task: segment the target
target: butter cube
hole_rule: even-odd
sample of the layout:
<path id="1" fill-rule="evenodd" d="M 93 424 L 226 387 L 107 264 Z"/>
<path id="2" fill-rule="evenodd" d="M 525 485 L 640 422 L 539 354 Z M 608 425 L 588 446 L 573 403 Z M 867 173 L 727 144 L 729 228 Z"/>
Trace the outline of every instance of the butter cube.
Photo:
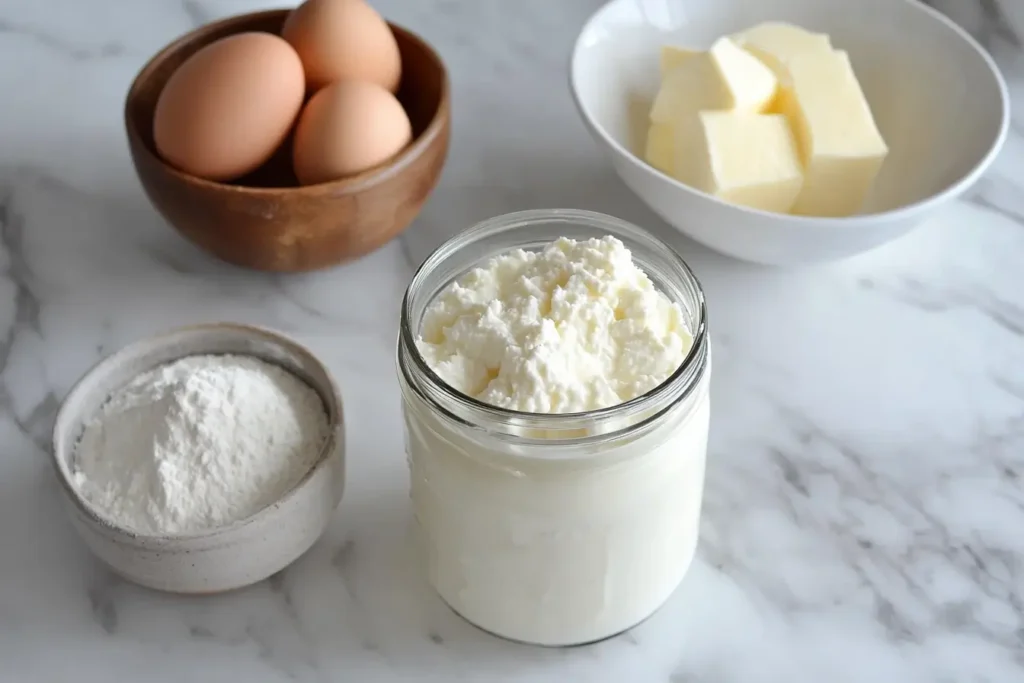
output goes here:
<path id="1" fill-rule="evenodd" d="M 786 77 L 785 64 L 798 55 L 831 53 L 832 47 L 828 35 L 809 31 L 785 22 L 765 22 L 733 36 L 734 41 L 759 59 L 775 72 L 780 81 L 784 81 Z"/>
<path id="2" fill-rule="evenodd" d="M 662 47 L 660 55 L 660 71 L 662 79 L 672 70 L 690 58 L 701 54 L 700 51 L 691 50 L 686 48 L 670 45 L 666 45 Z"/>
<path id="3" fill-rule="evenodd" d="M 788 122 L 783 115 L 736 111 L 705 111 L 677 122 L 674 167 L 676 178 L 696 188 L 735 204 L 768 211 L 784 213 L 789 211 L 801 190 L 803 179 L 797 148 Z"/>
<path id="4" fill-rule="evenodd" d="M 645 148 L 645 159 L 652 166 L 669 175 L 673 175 L 674 169 L 674 160 L 675 149 L 674 142 L 673 125 L 669 123 L 652 123 L 649 128 Z"/>
<path id="5" fill-rule="evenodd" d="M 671 122 L 679 116 L 703 110 L 739 110 L 760 112 L 775 100 L 777 80 L 772 71 L 751 54 L 738 46 L 728 38 L 720 38 L 707 52 L 699 53 L 684 60 L 664 77 L 650 114 L 651 121 L 657 123 Z"/>
<path id="6" fill-rule="evenodd" d="M 846 51 L 833 51 L 828 53 L 805 54 L 791 59 L 787 65 L 787 82 L 779 99 L 780 111 L 788 117 L 793 128 L 804 167 L 805 180 L 803 188 L 792 209 L 795 214 L 832 217 L 852 215 L 860 210 L 887 155 L 888 149 L 874 121 L 868 104 L 857 80 Z"/>

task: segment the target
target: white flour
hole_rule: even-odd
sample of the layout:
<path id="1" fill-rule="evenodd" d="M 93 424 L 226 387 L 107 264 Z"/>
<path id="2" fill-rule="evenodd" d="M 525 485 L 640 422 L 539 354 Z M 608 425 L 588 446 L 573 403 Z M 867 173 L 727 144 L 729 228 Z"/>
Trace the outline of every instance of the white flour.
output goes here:
<path id="1" fill-rule="evenodd" d="M 317 392 L 280 367 L 250 357 L 225 355 L 189 357 L 144 373 L 116 392 L 86 426 L 76 451 L 73 480 L 80 491 L 112 521 L 138 532 L 173 533 L 201 530 L 243 519 L 272 503 L 294 486 L 315 463 L 329 431 L 326 413 Z"/>

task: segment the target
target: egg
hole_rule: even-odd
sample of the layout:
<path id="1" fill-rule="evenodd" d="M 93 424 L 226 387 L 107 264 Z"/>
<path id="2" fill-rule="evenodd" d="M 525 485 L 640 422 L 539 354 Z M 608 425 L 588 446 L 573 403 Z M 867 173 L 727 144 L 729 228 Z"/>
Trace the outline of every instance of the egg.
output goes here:
<path id="1" fill-rule="evenodd" d="M 154 112 L 153 136 L 157 151 L 167 162 L 181 170 L 202 178 L 219 181 L 236 179 L 256 169 L 269 159 L 286 138 L 302 107 L 305 90 L 303 67 L 296 51 L 282 38 L 268 33 L 251 32 L 233 35 L 207 45 L 188 58 L 170 77 L 159 95 Z"/>
<path id="2" fill-rule="evenodd" d="M 296 128 L 293 145 L 293 160 L 296 176 L 303 185 L 320 183 L 359 173 L 382 163 L 402 150 L 412 139 L 412 130 L 410 121 L 402 106 L 392 93 L 374 82 L 346 80 L 336 82 L 317 92 L 302 111 Z"/>
<path id="3" fill-rule="evenodd" d="M 401 58 L 397 42 L 387 23 L 365 0 L 308 0 L 289 14 L 281 34 L 294 48 L 299 55 L 304 66 L 308 86 L 314 90 L 338 80 L 349 79 L 372 81 L 393 92 L 397 90 L 401 76 Z"/>

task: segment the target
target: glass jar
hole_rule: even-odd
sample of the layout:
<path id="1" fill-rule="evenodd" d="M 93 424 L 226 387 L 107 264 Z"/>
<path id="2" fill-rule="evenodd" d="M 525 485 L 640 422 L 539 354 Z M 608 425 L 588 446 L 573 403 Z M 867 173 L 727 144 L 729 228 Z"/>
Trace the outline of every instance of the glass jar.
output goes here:
<path id="1" fill-rule="evenodd" d="M 710 349 L 703 292 L 693 273 L 673 249 L 634 225 L 599 213 L 571 210 L 537 210 L 499 216 L 472 227 L 445 243 L 422 264 L 410 283 L 403 302 L 397 358 L 404 413 L 412 504 L 430 583 L 453 610 L 478 627 L 508 639 L 549 646 L 583 644 L 613 636 L 642 622 L 664 603 L 683 578 L 693 558 L 697 542 L 709 422 Z M 448 283 L 490 258 L 515 248 L 535 250 L 559 237 L 584 239 L 608 235 L 621 240 L 658 289 L 680 304 L 694 339 L 691 350 L 677 372 L 647 394 L 613 407 L 583 413 L 545 414 L 516 412 L 485 404 L 451 388 L 426 365 L 415 344 L 424 310 Z"/>

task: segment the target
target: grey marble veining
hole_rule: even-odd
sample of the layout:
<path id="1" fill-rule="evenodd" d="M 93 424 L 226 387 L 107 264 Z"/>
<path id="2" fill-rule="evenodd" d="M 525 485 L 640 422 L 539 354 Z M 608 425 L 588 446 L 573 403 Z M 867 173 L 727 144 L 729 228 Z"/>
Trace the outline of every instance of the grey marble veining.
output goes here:
<path id="1" fill-rule="evenodd" d="M 598 0 L 380 0 L 383 12 L 435 42 L 451 70 L 455 98 L 453 147 L 443 181 L 423 215 L 401 240 L 350 266 L 310 276 L 269 277 L 233 269 L 204 256 L 165 227 L 143 198 L 128 159 L 119 111 L 129 82 L 146 57 L 177 34 L 217 17 L 278 3 L 255 0 L 19 1 L 0 5 L 0 373 L 0 681 L 421 681 L 852 682 L 1024 682 L 1024 120 L 1019 106 L 1005 151 L 971 196 L 902 241 L 843 263 L 794 271 L 759 268 L 721 258 L 673 234 L 622 187 L 575 117 L 564 82 L 570 40 Z M 705 284 L 715 329 L 714 407 L 701 552 L 690 576 L 662 612 L 628 634 L 589 649 L 541 650 L 500 642 L 459 621 L 430 594 L 409 555 L 407 488 L 393 360 L 398 304 L 413 267 L 446 236 L 503 210 L 570 205 L 606 211 L 648 226 L 680 248 Z M 204 599 L 163 596 L 119 581 L 89 556 L 65 520 L 45 451 L 54 412 L 70 386 L 96 359 L 135 338 L 179 324 L 220 319 L 267 324 L 298 335 L 323 357 L 341 381 L 348 416 L 349 490 L 327 535 L 308 555 L 270 581 L 232 594 Z M 1024 57 L 1007 0 L 934 0 L 980 36 L 1004 68 L 1016 106 L 1024 104 Z"/>
<path id="2" fill-rule="evenodd" d="M 1017 17 L 1021 16 L 1018 0 L 922 0 L 927 4 L 941 11 L 958 23 L 987 45 L 999 41 L 1005 41 L 1017 48 L 1021 47 L 1021 26 L 1014 24 Z"/>

